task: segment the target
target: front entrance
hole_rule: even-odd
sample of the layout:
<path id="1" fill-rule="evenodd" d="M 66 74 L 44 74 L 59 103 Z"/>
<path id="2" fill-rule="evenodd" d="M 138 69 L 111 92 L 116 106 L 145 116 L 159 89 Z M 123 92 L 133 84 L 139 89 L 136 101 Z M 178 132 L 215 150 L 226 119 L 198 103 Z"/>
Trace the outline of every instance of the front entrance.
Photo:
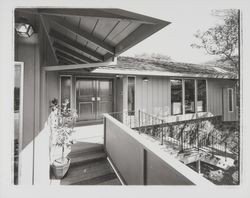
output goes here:
<path id="1" fill-rule="evenodd" d="M 93 78 L 77 77 L 76 80 L 76 108 L 79 116 L 77 121 L 81 123 L 83 122 L 84 123 L 102 121 L 102 114 L 105 113 L 112 112 L 113 108 L 113 84 L 111 79 L 99 79 Z"/>

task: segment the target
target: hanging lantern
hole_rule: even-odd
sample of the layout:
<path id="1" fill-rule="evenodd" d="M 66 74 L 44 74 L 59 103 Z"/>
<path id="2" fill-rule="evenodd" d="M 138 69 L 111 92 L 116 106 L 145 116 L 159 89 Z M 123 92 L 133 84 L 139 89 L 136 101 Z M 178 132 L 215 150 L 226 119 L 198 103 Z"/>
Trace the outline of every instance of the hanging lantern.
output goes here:
<path id="1" fill-rule="evenodd" d="M 19 36 L 27 38 L 32 36 L 34 32 L 34 29 L 31 24 L 30 24 L 24 19 L 21 20 L 22 22 L 15 23 L 15 27 L 16 31 Z"/>

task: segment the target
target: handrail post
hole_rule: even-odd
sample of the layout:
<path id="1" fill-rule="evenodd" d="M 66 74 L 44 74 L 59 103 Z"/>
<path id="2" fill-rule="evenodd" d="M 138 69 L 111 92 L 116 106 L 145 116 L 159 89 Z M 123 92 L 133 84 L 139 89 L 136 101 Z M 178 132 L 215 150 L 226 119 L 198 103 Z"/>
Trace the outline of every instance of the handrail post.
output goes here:
<path id="1" fill-rule="evenodd" d="M 162 127 L 161 125 L 161 145 L 163 145 L 163 119 L 161 122 Z"/>
<path id="2" fill-rule="evenodd" d="M 138 121 L 139 125 L 138 123 L 139 131 L 139 135 L 140 133 L 140 129 L 141 131 L 140 126 L 140 110 L 138 110 Z"/>
<path id="3" fill-rule="evenodd" d="M 225 161 L 227 161 L 227 150 L 226 152 L 227 148 L 227 142 L 225 142 Z"/>
<path id="4" fill-rule="evenodd" d="M 214 131 L 212 133 L 212 157 L 214 157 L 214 139 L 213 135 Z"/>

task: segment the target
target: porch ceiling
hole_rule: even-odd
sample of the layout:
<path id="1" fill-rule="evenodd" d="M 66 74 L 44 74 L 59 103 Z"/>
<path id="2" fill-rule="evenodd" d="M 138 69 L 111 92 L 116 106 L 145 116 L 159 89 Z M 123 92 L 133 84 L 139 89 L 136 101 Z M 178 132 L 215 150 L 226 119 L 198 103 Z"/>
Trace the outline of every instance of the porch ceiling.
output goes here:
<path id="1" fill-rule="evenodd" d="M 15 9 L 19 12 L 26 12 L 39 15 L 44 28 L 47 35 L 54 55 L 57 60 L 59 65 L 72 64 L 100 63 L 107 61 L 120 54 L 169 24 L 169 22 L 119 9 L 42 9 Z"/>

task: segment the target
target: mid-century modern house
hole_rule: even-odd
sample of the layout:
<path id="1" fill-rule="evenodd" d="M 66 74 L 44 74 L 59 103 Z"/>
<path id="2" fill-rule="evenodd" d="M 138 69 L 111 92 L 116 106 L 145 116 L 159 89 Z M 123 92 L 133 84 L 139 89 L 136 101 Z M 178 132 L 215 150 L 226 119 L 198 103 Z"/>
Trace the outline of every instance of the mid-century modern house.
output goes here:
<path id="1" fill-rule="evenodd" d="M 236 84 L 238 77 L 235 73 L 225 68 L 220 67 L 151 60 L 118 56 L 125 51 L 171 23 L 169 22 L 119 9 L 31 9 L 17 8 L 15 12 L 15 55 L 16 95 L 15 105 L 16 115 L 15 136 L 19 141 L 19 168 L 18 175 L 20 184 L 49 184 L 49 128 L 46 123 L 50 112 L 51 101 L 55 98 L 61 103 L 66 99 L 70 99 L 70 107 L 77 109 L 78 117 L 75 123 L 77 127 L 104 123 L 104 144 L 105 150 L 121 179 L 128 184 L 188 184 L 207 184 L 199 174 L 193 173 L 181 163 L 168 158 L 151 147 L 147 148 L 137 135 L 130 135 L 132 129 L 110 116 L 114 112 L 127 112 L 126 118 L 136 124 L 141 112 L 157 117 L 167 123 L 207 117 L 220 116 L 222 121 L 235 121 L 239 118 L 236 103 Z M 156 177 L 166 177 L 158 181 Z M 127 161 L 121 162 L 123 156 Z"/>

